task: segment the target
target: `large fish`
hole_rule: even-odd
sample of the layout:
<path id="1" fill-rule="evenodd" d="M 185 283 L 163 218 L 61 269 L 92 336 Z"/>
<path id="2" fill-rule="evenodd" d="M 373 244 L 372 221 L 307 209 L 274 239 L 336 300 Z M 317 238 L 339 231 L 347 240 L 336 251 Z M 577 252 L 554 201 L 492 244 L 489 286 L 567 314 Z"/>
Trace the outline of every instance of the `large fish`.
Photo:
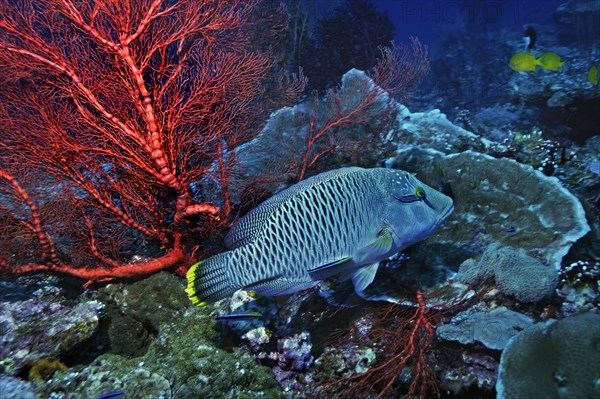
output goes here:
<path id="1" fill-rule="evenodd" d="M 357 295 L 364 296 L 363 290 L 373 281 L 379 262 L 428 236 L 453 210 L 452 199 L 422 183 L 409 173 L 399 170 L 379 168 L 369 169 L 350 167 L 323 173 L 296 184 L 270 198 L 238 221 L 225 238 L 225 243 L 231 250 L 215 255 L 192 266 L 187 274 L 188 284 L 186 291 L 193 304 L 201 305 L 231 296 L 238 289 L 253 290 L 267 296 L 288 294 L 311 287 L 324 279 L 337 275 L 342 279 L 352 278 Z"/>

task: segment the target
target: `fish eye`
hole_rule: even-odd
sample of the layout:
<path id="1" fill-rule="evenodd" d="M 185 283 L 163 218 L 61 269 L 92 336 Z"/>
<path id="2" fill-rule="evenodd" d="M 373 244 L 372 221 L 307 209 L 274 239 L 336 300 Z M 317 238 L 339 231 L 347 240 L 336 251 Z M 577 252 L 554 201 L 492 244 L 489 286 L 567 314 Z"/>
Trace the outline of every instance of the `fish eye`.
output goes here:
<path id="1" fill-rule="evenodd" d="M 409 195 L 405 195 L 400 197 L 394 196 L 395 199 L 401 202 L 406 203 L 410 203 L 418 201 L 423 201 L 426 205 L 432 209 L 436 209 L 426 196 L 426 192 L 425 192 L 424 188 L 419 186 L 415 188 L 415 194 Z"/>

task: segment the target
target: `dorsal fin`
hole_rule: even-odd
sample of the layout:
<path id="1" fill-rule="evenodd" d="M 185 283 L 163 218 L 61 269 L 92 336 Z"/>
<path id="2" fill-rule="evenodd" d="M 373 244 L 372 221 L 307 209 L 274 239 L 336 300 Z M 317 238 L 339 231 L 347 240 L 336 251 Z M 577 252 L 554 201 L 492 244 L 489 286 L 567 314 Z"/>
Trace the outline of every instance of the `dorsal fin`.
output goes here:
<path id="1" fill-rule="evenodd" d="M 302 181 L 286 189 L 275 195 L 261 204 L 239 220 L 235 224 L 225 237 L 225 243 L 227 247 L 233 249 L 251 243 L 256 238 L 271 215 L 282 205 L 289 200 L 318 185 L 337 177 L 365 170 L 363 168 L 355 167 L 347 167 L 319 174 Z"/>

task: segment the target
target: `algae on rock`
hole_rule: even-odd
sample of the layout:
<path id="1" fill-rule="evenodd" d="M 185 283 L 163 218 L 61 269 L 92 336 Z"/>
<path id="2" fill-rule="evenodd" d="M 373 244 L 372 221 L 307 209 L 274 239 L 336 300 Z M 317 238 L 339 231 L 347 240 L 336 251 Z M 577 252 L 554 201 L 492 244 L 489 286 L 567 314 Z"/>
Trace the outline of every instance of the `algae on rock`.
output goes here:
<path id="1" fill-rule="evenodd" d="M 51 389 L 73 392 L 80 398 L 93 398 L 109 392 L 118 391 L 126 392 L 128 398 L 179 398 L 247 398 L 262 397 L 277 398 L 282 396 L 281 389 L 276 382 L 270 369 L 260 365 L 250 356 L 240 351 L 226 352 L 215 344 L 215 321 L 212 306 L 200 307 L 191 306 L 185 294 L 183 280 L 164 272 L 129 285 L 113 284 L 101 289 L 100 296 L 117 312 L 151 325 L 156 334 L 143 355 L 128 357 L 113 353 L 106 353 L 100 356 L 88 366 L 78 366 L 59 374 Z"/>

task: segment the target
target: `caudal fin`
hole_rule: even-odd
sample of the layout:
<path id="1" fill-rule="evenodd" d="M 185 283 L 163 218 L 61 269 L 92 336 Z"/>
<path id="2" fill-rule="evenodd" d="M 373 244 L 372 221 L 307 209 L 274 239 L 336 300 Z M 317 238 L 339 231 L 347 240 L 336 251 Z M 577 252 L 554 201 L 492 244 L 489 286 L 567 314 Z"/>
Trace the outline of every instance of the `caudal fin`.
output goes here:
<path id="1" fill-rule="evenodd" d="M 232 284 L 227 274 L 227 270 L 228 262 L 225 262 L 230 253 L 225 252 L 194 264 L 188 271 L 186 275 L 188 283 L 186 290 L 185 290 L 193 304 L 199 306 L 204 306 L 210 302 L 214 302 L 232 295 L 237 289 Z"/>

